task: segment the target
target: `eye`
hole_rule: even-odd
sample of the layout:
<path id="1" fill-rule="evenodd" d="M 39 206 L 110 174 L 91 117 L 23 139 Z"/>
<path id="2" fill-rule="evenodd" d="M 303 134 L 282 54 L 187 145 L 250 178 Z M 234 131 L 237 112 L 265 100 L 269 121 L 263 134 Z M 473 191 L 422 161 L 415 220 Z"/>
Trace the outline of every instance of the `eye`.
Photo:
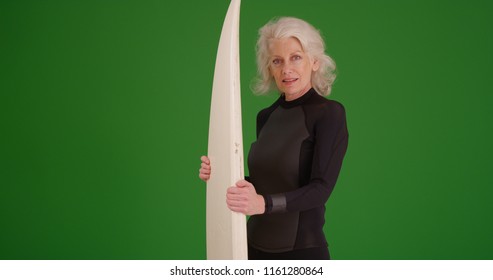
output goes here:
<path id="1" fill-rule="evenodd" d="M 279 65 L 281 62 L 282 61 L 278 58 L 276 58 L 272 60 L 272 64 L 275 65 Z"/>
<path id="2" fill-rule="evenodd" d="M 299 55 L 294 55 L 292 58 L 292 60 L 297 61 L 297 60 L 301 60 L 303 58 Z"/>

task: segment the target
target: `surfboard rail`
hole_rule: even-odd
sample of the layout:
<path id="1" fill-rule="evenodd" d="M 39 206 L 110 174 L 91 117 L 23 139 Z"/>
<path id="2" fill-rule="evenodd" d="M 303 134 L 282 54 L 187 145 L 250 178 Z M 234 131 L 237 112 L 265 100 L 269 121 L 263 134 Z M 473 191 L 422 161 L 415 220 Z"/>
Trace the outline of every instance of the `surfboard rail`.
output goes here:
<path id="1" fill-rule="evenodd" d="M 206 214 L 207 224 L 206 228 L 207 242 L 207 259 L 248 259 L 246 225 L 246 218 L 244 214 L 233 212 L 226 206 L 226 191 L 228 187 L 232 186 L 239 180 L 244 178 L 242 129 L 241 116 L 240 62 L 239 57 L 239 30 L 240 0 L 231 0 L 223 25 L 217 53 L 214 76 L 211 103 L 208 148 L 208 154 L 211 164 L 211 176 L 207 183 L 207 209 Z"/>

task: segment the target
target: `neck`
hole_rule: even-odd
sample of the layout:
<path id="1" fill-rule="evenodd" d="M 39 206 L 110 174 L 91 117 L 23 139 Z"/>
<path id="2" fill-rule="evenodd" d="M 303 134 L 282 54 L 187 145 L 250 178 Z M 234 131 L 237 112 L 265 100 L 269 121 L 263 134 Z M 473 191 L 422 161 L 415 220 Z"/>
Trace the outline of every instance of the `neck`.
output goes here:
<path id="1" fill-rule="evenodd" d="M 294 93 L 289 94 L 283 93 L 284 97 L 286 101 L 292 101 L 299 98 L 307 93 L 311 88 L 311 86 L 301 91 Z"/>

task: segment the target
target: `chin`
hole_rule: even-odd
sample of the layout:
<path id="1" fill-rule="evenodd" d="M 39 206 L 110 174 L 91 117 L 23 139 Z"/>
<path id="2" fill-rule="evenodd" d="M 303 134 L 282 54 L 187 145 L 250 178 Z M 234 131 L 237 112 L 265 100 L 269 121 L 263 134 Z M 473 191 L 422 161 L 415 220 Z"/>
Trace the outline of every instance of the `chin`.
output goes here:
<path id="1" fill-rule="evenodd" d="M 296 95 L 301 93 L 302 91 L 302 89 L 294 88 L 288 88 L 283 90 L 284 94 L 289 95 Z"/>

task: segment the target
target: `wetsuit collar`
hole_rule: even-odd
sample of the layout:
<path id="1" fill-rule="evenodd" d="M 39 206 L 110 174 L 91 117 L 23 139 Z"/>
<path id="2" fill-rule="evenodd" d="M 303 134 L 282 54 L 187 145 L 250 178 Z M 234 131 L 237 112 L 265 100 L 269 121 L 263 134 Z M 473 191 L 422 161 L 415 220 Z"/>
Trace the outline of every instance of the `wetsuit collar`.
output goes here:
<path id="1" fill-rule="evenodd" d="M 302 104 L 312 97 L 313 95 L 317 95 L 318 94 L 313 87 L 310 90 L 300 97 L 296 99 L 290 101 L 286 101 L 285 98 L 284 94 L 281 95 L 279 99 L 279 104 L 284 108 L 292 108 Z"/>

